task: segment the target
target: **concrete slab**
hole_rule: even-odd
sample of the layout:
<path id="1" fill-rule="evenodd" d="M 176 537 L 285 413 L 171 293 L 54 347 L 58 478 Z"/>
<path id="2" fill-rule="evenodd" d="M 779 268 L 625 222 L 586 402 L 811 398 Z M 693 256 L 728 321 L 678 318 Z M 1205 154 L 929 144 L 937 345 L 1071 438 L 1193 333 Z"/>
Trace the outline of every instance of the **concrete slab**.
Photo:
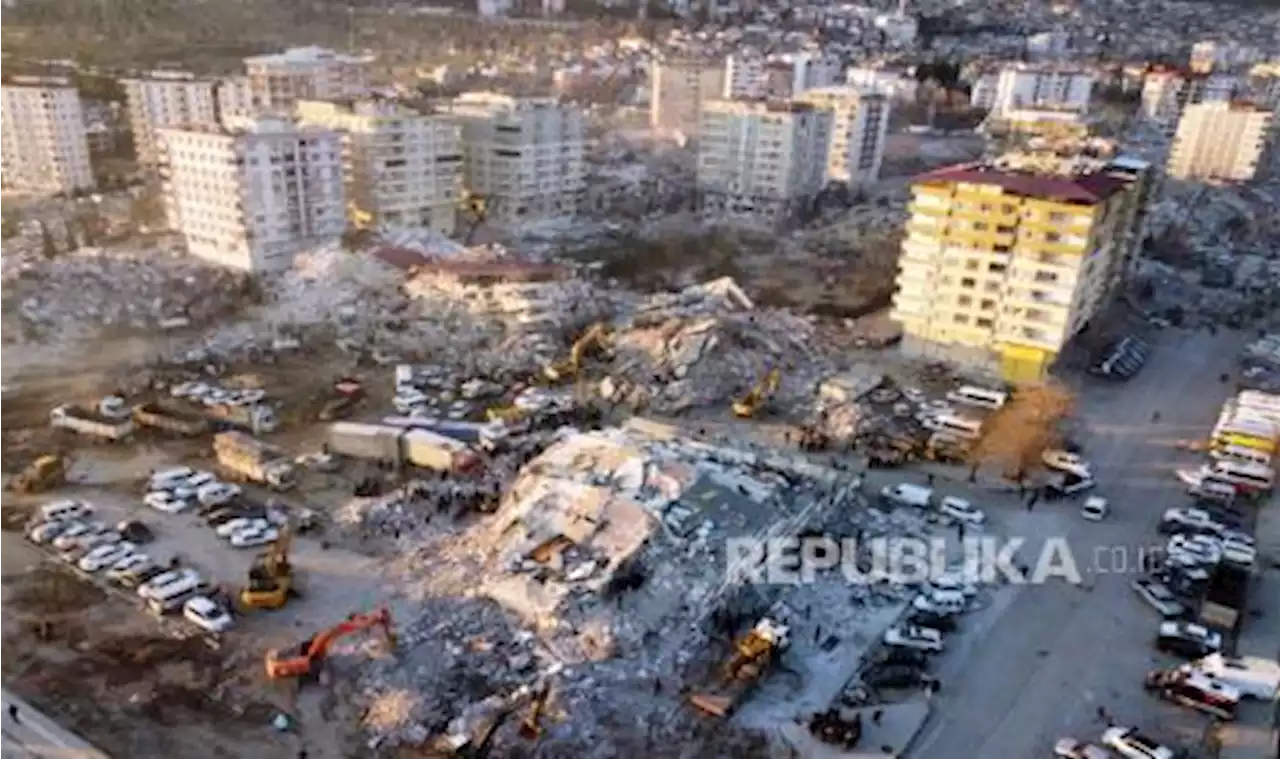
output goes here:
<path id="1" fill-rule="evenodd" d="M 799 756 L 808 759 L 882 759 L 888 757 L 896 758 L 905 756 L 913 741 L 924 725 L 930 713 L 930 703 L 927 699 L 848 710 L 849 715 L 860 714 L 862 719 L 862 734 L 857 746 L 851 751 L 821 742 L 811 735 L 806 725 L 794 722 L 780 727 L 780 734 Z M 877 711 L 881 713 L 878 722 L 872 718 Z"/>

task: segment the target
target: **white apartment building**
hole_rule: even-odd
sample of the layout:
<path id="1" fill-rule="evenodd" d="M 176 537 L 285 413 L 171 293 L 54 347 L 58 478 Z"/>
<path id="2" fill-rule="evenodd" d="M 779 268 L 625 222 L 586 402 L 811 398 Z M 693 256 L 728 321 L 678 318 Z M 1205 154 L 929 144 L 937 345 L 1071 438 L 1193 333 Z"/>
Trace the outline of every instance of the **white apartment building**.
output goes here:
<path id="1" fill-rule="evenodd" d="M 298 100 L 338 100 L 363 96 L 367 90 L 367 68 L 372 59 L 366 57 L 345 55 L 328 49 L 313 46 L 289 49 L 277 54 L 255 56 L 244 59 L 246 75 L 244 81 L 254 106 L 280 114 L 290 113 Z"/>
<path id="2" fill-rule="evenodd" d="M 4 188 L 29 192 L 55 194 L 92 189 L 95 183 L 90 157 L 82 106 L 78 92 L 67 79 L 43 77 L 15 77 L 1 87 L 3 144 L 0 177 Z"/>
<path id="3" fill-rule="evenodd" d="M 1008 110 L 1036 109 L 1041 110 L 1063 110 L 1083 113 L 1088 111 L 1094 80 L 1093 72 L 1078 69 L 1020 64 L 1002 69 L 997 80 L 996 93 L 992 108 L 993 113 L 998 115 Z"/>
<path id="4" fill-rule="evenodd" d="M 698 203 L 705 215 L 753 226 L 776 227 L 784 225 L 810 205 L 825 185 L 833 119 L 832 110 L 798 102 L 713 100 L 703 104 L 697 170 Z"/>
<path id="5" fill-rule="evenodd" d="M 345 227 L 342 136 L 335 129 L 304 127 L 285 119 L 263 118 L 236 128 L 160 129 L 163 162 L 161 168 L 169 224 L 185 238 L 190 254 L 216 264 L 253 273 L 277 271 L 290 267 L 296 254 L 312 247 L 337 244 Z"/>
<path id="6" fill-rule="evenodd" d="M 972 107 L 987 110 L 991 110 L 995 105 L 998 92 L 999 74 L 993 72 L 981 74 L 973 83 L 971 89 L 970 103 Z"/>
<path id="7" fill-rule="evenodd" d="M 882 94 L 895 100 L 910 101 L 915 99 L 920 83 L 912 76 L 898 70 L 863 66 L 847 68 L 845 83 L 866 91 Z"/>
<path id="8" fill-rule="evenodd" d="M 1184 110 L 1176 131 L 1167 167 L 1168 176 L 1180 179 L 1231 181 L 1248 181 L 1255 176 L 1261 158 L 1267 147 L 1268 133 L 1273 116 L 1271 112 L 1249 104 L 1214 102 L 1188 105 Z"/>
<path id="9" fill-rule="evenodd" d="M 854 186 L 864 185 L 877 180 L 883 159 L 891 106 L 887 98 L 877 93 L 864 93 L 852 86 L 811 89 L 800 95 L 797 100 L 832 112 L 832 122 L 827 157 L 827 178 Z"/>
<path id="10" fill-rule="evenodd" d="M 702 103 L 706 100 L 722 97 L 726 85 L 725 66 L 719 63 L 697 59 L 675 59 L 660 61 L 655 59 L 650 66 L 650 125 L 655 131 L 680 138 L 696 138 Z"/>
<path id="11" fill-rule="evenodd" d="M 766 57 L 749 53 L 736 53 L 726 57 L 725 64 L 724 86 L 721 95 L 725 100 L 737 98 L 783 100 L 790 99 L 809 89 L 837 84 L 840 76 L 840 64 L 838 60 L 813 52 L 801 52 L 786 55 Z"/>
<path id="12" fill-rule="evenodd" d="M 1244 78 L 1231 74 L 1185 74 L 1176 71 L 1160 70 L 1150 72 L 1144 77 L 1140 105 L 1140 112 L 1146 120 L 1171 130 L 1177 123 L 1187 105 L 1211 102 L 1226 102 L 1232 100 L 1246 85 Z"/>
<path id="13" fill-rule="evenodd" d="M 347 199 L 361 214 L 368 213 L 376 225 L 394 228 L 431 229 L 445 235 L 452 235 L 455 227 L 456 211 L 461 196 L 463 163 L 460 127 L 449 116 L 433 113 L 423 113 L 393 101 L 373 99 L 343 102 L 300 101 L 297 107 L 299 123 L 336 129 L 344 133 L 344 179 Z"/>
<path id="14" fill-rule="evenodd" d="M 157 140 L 157 131 L 162 128 L 192 126 L 213 126 L 220 122 L 215 94 L 216 84 L 213 80 L 197 78 L 193 73 L 174 71 L 153 71 L 142 77 L 122 80 L 126 95 L 132 133 L 137 157 L 140 164 L 152 167 L 160 162 L 160 147 Z"/>
<path id="15" fill-rule="evenodd" d="M 474 92 L 461 95 L 452 101 L 449 112 L 462 126 L 464 181 L 467 191 L 486 199 L 488 218 L 499 222 L 572 216 L 576 213 L 585 190 L 585 120 L 582 111 L 574 105 L 551 98 L 518 98 L 489 92 Z"/>
<path id="16" fill-rule="evenodd" d="M 1265 52 L 1252 46 L 1206 40 L 1197 43 L 1191 47 L 1188 65 L 1192 72 L 1204 74 L 1249 66 L 1265 60 L 1267 56 Z"/>

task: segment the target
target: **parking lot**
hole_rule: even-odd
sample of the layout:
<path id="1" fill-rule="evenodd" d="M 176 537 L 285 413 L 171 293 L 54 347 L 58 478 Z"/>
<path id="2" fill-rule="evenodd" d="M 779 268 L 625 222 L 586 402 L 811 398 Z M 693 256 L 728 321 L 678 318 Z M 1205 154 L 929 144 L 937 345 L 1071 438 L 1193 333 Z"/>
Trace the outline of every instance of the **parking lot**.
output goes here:
<path id="1" fill-rule="evenodd" d="M 1039 505 L 1029 513 L 1008 497 L 993 496 L 987 501 L 1021 513 L 1013 521 L 1013 530 L 1031 540 L 1060 535 L 1066 537 L 1087 579 L 1082 587 L 1054 581 L 1045 585 L 1011 588 L 1012 599 L 984 635 L 976 637 L 969 655 L 949 661 L 939 674 L 944 682 L 932 715 L 912 753 L 917 757 L 944 759 L 960 756 L 1046 756 L 1060 736 L 1095 741 L 1105 726 L 1098 713 L 1099 706 L 1118 724 L 1138 726 L 1154 737 L 1193 751 L 1202 745 L 1209 718 L 1143 694 L 1141 683 L 1147 670 L 1175 663 L 1151 648 L 1159 618 L 1130 588 L 1144 548 L 1160 544 L 1155 527 L 1164 508 L 1188 501 L 1173 473 L 1179 457 L 1171 442 L 1204 436 L 1231 387 L 1219 382 L 1219 375 L 1232 366 L 1243 340 L 1237 335 L 1163 334 L 1145 371 L 1126 385 L 1080 381 L 1077 413 L 1084 421 L 1081 443 L 1097 471 L 1098 491 L 1112 502 L 1112 516 L 1100 524 L 1080 520 L 1073 501 Z M 1243 708 L 1240 725 L 1261 724 L 1263 708 Z M 1276 650 L 1245 652 L 1274 658 Z M 1123 568 L 1112 557 L 1127 557 Z M 1093 557 L 1109 557 L 1103 566 Z"/>

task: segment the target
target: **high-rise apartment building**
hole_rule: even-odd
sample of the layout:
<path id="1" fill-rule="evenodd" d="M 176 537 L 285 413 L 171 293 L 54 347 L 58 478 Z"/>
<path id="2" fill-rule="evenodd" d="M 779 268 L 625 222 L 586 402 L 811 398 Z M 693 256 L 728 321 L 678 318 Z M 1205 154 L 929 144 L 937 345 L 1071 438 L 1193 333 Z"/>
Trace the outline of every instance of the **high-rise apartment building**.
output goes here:
<path id="1" fill-rule="evenodd" d="M 1186 106 L 1179 122 L 1170 153 L 1167 169 L 1169 176 L 1180 179 L 1247 181 L 1254 177 L 1268 141 L 1268 134 L 1273 115 L 1270 111 L 1245 103 L 1212 102 Z"/>
<path id="2" fill-rule="evenodd" d="M 249 92 L 249 100 L 255 107 L 278 114 L 288 114 L 299 100 L 338 100 L 363 96 L 367 89 L 367 68 L 372 59 L 365 57 L 347 55 L 315 46 L 289 49 L 277 54 L 255 56 L 244 59 L 246 75 L 243 81 Z"/>
<path id="3" fill-rule="evenodd" d="M 193 126 L 213 126 L 220 122 L 215 94 L 216 81 L 198 78 L 189 72 L 153 71 L 142 77 L 123 80 L 136 154 L 140 165 L 155 166 L 160 162 L 160 147 L 157 140 L 157 131 L 163 128 Z"/>
<path id="4" fill-rule="evenodd" d="M 462 127 L 464 183 L 468 191 L 486 199 L 489 219 L 500 222 L 570 216 L 576 214 L 585 191 L 585 122 L 583 112 L 574 105 L 552 98 L 520 98 L 484 92 L 462 94 L 450 103 L 449 113 Z"/>
<path id="5" fill-rule="evenodd" d="M 302 126 L 286 119 L 264 118 L 232 128 L 218 126 L 193 129 L 160 129 L 161 173 L 170 226 L 183 236 L 192 255 L 223 266 L 256 273 L 287 269 L 297 253 L 313 247 L 338 243 L 345 226 L 342 135 L 334 129 Z"/>
<path id="6" fill-rule="evenodd" d="M 1146 120 L 1171 131 L 1176 125 L 1186 107 L 1193 104 L 1231 101 L 1244 86 L 1244 81 L 1241 77 L 1230 74 L 1197 74 L 1162 69 L 1150 72 L 1144 77 L 1140 103 L 1140 112 Z"/>
<path id="7" fill-rule="evenodd" d="M 1088 110 L 1094 79 L 1093 73 L 1085 70 L 1051 65 L 1032 65 L 1021 64 L 1001 69 L 996 84 L 996 91 L 992 106 L 993 114 L 998 116 L 1007 111 L 1035 109 L 1050 109 L 1083 113 Z"/>
<path id="8" fill-rule="evenodd" d="M 778 56 L 766 57 L 758 54 L 734 53 L 725 59 L 724 87 L 720 96 L 725 99 L 756 99 L 785 100 L 790 99 L 809 89 L 835 85 L 841 77 L 841 66 L 838 60 L 813 52 L 802 52 Z"/>
<path id="9" fill-rule="evenodd" d="M 833 118 L 827 154 L 827 178 L 854 186 L 863 185 L 877 180 L 883 159 L 891 105 L 885 96 L 873 93 L 864 93 L 851 86 L 810 89 L 798 96 L 797 100 L 830 111 Z"/>
<path id="10" fill-rule="evenodd" d="M 361 213 L 368 213 L 376 224 L 387 227 L 429 229 L 448 235 L 454 232 L 456 211 L 461 196 L 463 160 L 459 125 L 447 116 L 435 113 L 424 113 L 393 101 L 370 99 L 344 102 L 300 101 L 296 109 L 300 123 L 337 129 L 344 134 L 346 198 Z"/>
<path id="11" fill-rule="evenodd" d="M 651 64 L 650 91 L 650 125 L 654 130 L 667 134 L 692 138 L 697 136 L 701 108 L 704 101 L 722 97 L 726 86 L 724 65 L 720 62 L 700 59 L 673 59 L 659 61 L 655 59 Z"/>
<path id="12" fill-rule="evenodd" d="M 1080 332 L 1117 289 L 1141 239 L 1152 174 L 1145 162 L 1129 159 L 1110 161 L 1033 156 L 1008 156 L 988 162 L 954 166 L 925 174 L 914 181 L 892 312 L 904 331 L 904 350 L 911 354 L 959 363 L 1018 383 L 1041 379 L 1067 341 Z"/>
<path id="13" fill-rule="evenodd" d="M 784 225 L 809 206 L 825 185 L 833 117 L 831 110 L 800 102 L 712 100 L 703 104 L 697 167 L 698 202 L 705 215 L 754 226 L 773 227 Z"/>
<path id="14" fill-rule="evenodd" d="M 95 186 L 81 101 L 78 92 L 67 79 L 47 77 L 15 77 L 1 87 L 3 141 L 0 180 L 5 188 L 27 192 L 57 194 L 91 189 Z"/>

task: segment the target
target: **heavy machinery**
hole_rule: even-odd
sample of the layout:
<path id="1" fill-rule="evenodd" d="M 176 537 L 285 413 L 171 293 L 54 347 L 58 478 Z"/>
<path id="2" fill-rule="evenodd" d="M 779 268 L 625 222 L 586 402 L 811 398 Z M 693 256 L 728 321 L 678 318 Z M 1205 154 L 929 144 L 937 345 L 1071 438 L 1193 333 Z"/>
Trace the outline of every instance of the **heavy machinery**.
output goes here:
<path id="1" fill-rule="evenodd" d="M 13 492 L 21 494 L 42 492 L 58 486 L 64 481 L 67 467 L 67 462 L 64 457 L 51 454 L 41 455 L 13 478 L 9 485 Z"/>
<path id="2" fill-rule="evenodd" d="M 363 383 L 359 379 L 350 377 L 342 377 L 335 380 L 331 388 L 331 397 L 324 404 L 318 414 L 318 419 L 322 421 L 331 421 L 346 417 L 352 409 L 365 395 Z"/>
<path id="3" fill-rule="evenodd" d="M 780 384 L 781 374 L 779 369 L 773 368 L 745 395 L 733 404 L 733 410 L 735 415 L 740 418 L 751 418 L 763 407 L 767 404 L 776 392 Z"/>
<path id="4" fill-rule="evenodd" d="M 361 208 L 354 202 L 350 202 L 347 207 L 348 215 L 355 229 L 361 231 L 368 230 L 374 226 L 374 218 L 373 214 Z"/>
<path id="5" fill-rule="evenodd" d="M 553 382 L 565 381 L 574 379 L 581 370 L 583 359 L 587 356 L 589 351 L 604 351 L 608 349 L 610 340 L 610 334 L 607 326 L 603 323 L 596 323 L 586 330 L 575 342 L 570 350 L 570 354 L 566 359 L 544 367 L 544 377 Z"/>
<path id="6" fill-rule="evenodd" d="M 486 196 L 468 192 L 463 195 L 461 202 L 461 209 L 469 224 L 462 241 L 464 246 L 470 246 L 479 228 L 487 219 L 489 211 L 489 201 Z"/>
<path id="7" fill-rule="evenodd" d="M 717 717 L 728 716 L 752 687 L 757 683 L 767 668 L 771 666 L 789 643 L 789 627 L 767 617 L 762 619 L 750 630 L 734 643 L 732 654 L 721 670 L 719 677 L 710 689 L 690 695 L 689 700 L 692 705 L 706 715 Z"/>
<path id="8" fill-rule="evenodd" d="M 298 678 L 311 678 L 317 675 L 332 645 L 338 640 L 348 635 L 370 628 L 380 628 L 388 642 L 394 647 L 395 637 L 391 615 L 389 609 L 383 608 L 375 612 L 350 615 L 346 620 L 304 641 L 288 651 L 269 650 L 265 658 L 265 671 L 269 679 Z"/>
<path id="9" fill-rule="evenodd" d="M 292 565 L 288 556 L 294 531 L 291 525 L 284 528 L 276 542 L 267 551 L 260 554 L 255 560 L 248 573 L 248 583 L 240 592 L 238 598 L 240 608 L 246 610 L 275 610 L 283 607 L 296 592 Z"/>

